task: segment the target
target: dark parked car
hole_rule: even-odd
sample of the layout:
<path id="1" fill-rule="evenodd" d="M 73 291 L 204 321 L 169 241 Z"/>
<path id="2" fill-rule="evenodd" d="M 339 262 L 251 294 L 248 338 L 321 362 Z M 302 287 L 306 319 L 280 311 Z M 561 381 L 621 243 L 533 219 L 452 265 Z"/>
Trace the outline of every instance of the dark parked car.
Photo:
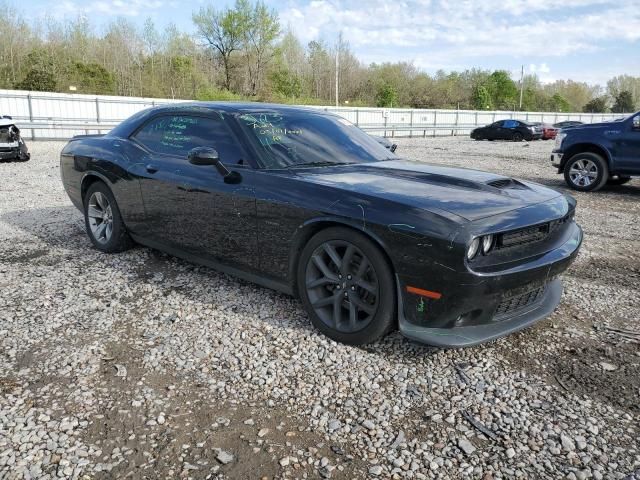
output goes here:
<path id="1" fill-rule="evenodd" d="M 0 160 L 11 160 L 28 161 L 30 157 L 27 146 L 21 137 L 19 128 L 15 124 L 11 117 L 7 116 L 2 116 L 0 119 Z"/>
<path id="2" fill-rule="evenodd" d="M 520 141 L 525 140 L 529 141 L 542 138 L 542 128 L 541 126 L 518 120 L 507 119 L 498 121 L 486 126 L 474 129 L 471 133 L 471 138 L 477 140 L 503 140 Z"/>
<path id="3" fill-rule="evenodd" d="M 397 148 L 397 144 L 392 143 L 392 142 L 385 137 L 374 135 L 372 135 L 372 139 L 373 138 L 379 143 L 383 146 L 388 149 L 392 152 L 395 152 Z"/>
<path id="4" fill-rule="evenodd" d="M 558 277 L 577 255 L 583 233 L 574 220 L 575 199 L 542 186 L 494 174 L 400 159 L 360 129 L 334 115 L 300 108 L 261 104 L 192 103 L 158 107 L 137 113 L 106 135 L 75 138 L 61 152 L 61 178 L 72 203 L 84 212 L 87 234 L 95 247 L 105 252 L 120 252 L 136 242 L 300 297 L 315 327 L 333 339 L 352 344 L 371 343 L 396 327 L 408 338 L 440 346 L 466 346 L 493 339 L 523 328 L 549 315 L 559 303 L 563 285 Z"/>
<path id="5" fill-rule="evenodd" d="M 559 129 L 566 128 L 583 125 L 584 123 L 580 121 L 575 121 L 570 120 L 566 121 L 563 121 L 553 124 L 553 126 Z"/>
<path id="6" fill-rule="evenodd" d="M 555 148 L 551 156 L 551 162 L 565 178 L 566 183 L 573 189 L 581 191 L 596 191 L 606 184 L 621 185 L 630 181 L 633 176 L 640 176 L 640 112 L 620 120 L 583 125 L 561 130 L 556 139 Z"/>

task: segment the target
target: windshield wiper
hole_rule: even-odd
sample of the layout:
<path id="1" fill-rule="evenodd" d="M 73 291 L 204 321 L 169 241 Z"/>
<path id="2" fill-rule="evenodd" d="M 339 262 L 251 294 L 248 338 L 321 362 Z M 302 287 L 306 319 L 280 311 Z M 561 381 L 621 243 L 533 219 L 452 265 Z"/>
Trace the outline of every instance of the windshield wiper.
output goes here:
<path id="1" fill-rule="evenodd" d="M 317 162 L 298 163 L 290 165 L 284 168 L 305 167 L 326 166 L 349 165 L 356 163 L 357 162 L 343 162 L 321 161 L 315 161 Z"/>

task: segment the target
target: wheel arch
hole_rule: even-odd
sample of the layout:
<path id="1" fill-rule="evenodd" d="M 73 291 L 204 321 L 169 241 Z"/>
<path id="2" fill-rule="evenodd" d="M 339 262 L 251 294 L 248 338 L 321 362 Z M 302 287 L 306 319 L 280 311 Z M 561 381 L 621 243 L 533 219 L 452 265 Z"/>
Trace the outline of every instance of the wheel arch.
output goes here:
<path id="1" fill-rule="evenodd" d="M 306 221 L 300 225 L 296 231 L 291 243 L 289 255 L 289 269 L 288 273 L 289 281 L 293 294 L 297 297 L 299 293 L 297 289 L 296 274 L 302 249 L 311 238 L 322 230 L 333 227 L 341 227 L 351 229 L 363 235 L 373 242 L 380 250 L 395 278 L 396 270 L 387 249 L 383 239 L 370 229 L 363 227 L 362 223 L 343 218 L 329 217 L 319 217 Z"/>
<path id="2" fill-rule="evenodd" d="M 560 169 L 560 172 L 564 172 L 564 169 L 569 160 L 576 155 L 582 153 L 594 153 L 604 158 L 610 171 L 612 167 L 611 158 L 607 149 L 604 147 L 598 144 L 587 142 L 583 142 L 572 145 L 564 154 Z"/>
<path id="3" fill-rule="evenodd" d="M 100 173 L 95 171 L 89 171 L 84 174 L 81 181 L 81 200 L 83 204 L 86 193 L 92 184 L 101 181 L 106 184 L 108 188 L 109 188 L 113 191 L 111 187 L 111 183 L 107 177 Z"/>

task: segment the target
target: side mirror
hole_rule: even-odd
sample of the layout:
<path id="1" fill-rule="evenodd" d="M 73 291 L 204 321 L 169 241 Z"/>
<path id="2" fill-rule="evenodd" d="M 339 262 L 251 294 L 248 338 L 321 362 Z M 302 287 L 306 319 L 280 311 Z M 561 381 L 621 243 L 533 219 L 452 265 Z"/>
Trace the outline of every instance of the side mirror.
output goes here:
<path id="1" fill-rule="evenodd" d="M 392 144 L 390 148 L 390 151 L 393 153 L 395 153 L 396 150 L 398 145 L 396 144 Z"/>
<path id="2" fill-rule="evenodd" d="M 191 164 L 200 166 L 215 165 L 219 160 L 219 156 L 216 150 L 212 148 L 202 147 L 198 147 L 189 151 L 188 156 L 188 160 Z"/>
<path id="3" fill-rule="evenodd" d="M 198 147 L 189 151 L 188 158 L 189 163 L 200 166 L 206 166 L 211 165 L 215 166 L 217 171 L 222 175 L 225 183 L 232 184 L 240 183 L 242 177 L 237 171 L 229 171 L 224 164 L 220 161 L 218 153 L 215 149 L 206 147 Z"/>
<path id="4" fill-rule="evenodd" d="M 640 130 L 640 115 L 635 115 L 637 116 L 633 117 L 632 124 L 632 128 L 635 130 Z"/>

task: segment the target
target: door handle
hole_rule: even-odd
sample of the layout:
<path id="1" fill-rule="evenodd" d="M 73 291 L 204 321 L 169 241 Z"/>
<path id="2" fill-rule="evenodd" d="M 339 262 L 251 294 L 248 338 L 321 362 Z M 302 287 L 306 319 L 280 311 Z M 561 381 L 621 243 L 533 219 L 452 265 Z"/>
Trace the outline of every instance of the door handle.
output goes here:
<path id="1" fill-rule="evenodd" d="M 147 164 L 145 167 L 147 172 L 152 174 L 157 172 L 158 171 L 158 167 L 152 164 Z"/>

